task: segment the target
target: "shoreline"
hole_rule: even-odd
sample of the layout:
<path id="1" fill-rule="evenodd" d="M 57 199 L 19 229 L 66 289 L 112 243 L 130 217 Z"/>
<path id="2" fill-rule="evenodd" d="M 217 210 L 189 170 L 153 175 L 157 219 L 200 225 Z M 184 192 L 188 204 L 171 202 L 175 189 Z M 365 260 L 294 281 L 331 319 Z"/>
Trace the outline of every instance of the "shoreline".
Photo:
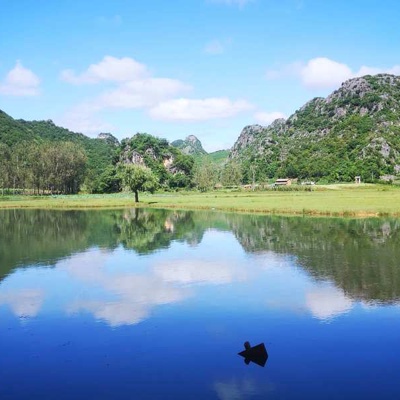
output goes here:
<path id="1" fill-rule="evenodd" d="M 135 203 L 133 195 L 124 193 L 115 194 L 93 195 L 47 196 L 0 196 L 0 210 L 11 209 L 88 210 L 92 209 L 151 208 L 156 208 L 188 210 L 203 210 L 268 215 L 339 217 L 359 218 L 400 217 L 400 190 L 396 188 L 366 187 L 355 188 L 352 186 L 329 190 L 325 188 L 308 192 L 301 191 L 247 192 L 209 192 L 205 193 L 191 192 L 153 194 L 155 195 L 141 194 L 139 203 Z"/>

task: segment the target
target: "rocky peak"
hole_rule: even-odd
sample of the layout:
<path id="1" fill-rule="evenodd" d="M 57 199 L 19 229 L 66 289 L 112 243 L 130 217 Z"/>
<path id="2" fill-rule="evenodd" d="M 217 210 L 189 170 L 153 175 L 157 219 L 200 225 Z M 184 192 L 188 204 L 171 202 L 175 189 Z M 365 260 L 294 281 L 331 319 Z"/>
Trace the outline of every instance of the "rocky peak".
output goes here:
<path id="1" fill-rule="evenodd" d="M 117 138 L 110 133 L 100 133 L 97 137 L 97 138 L 105 141 L 109 144 L 114 146 L 118 146 L 119 144 L 119 142 Z"/>
<path id="2" fill-rule="evenodd" d="M 354 78 L 346 81 L 342 83 L 341 87 L 326 98 L 325 101 L 326 103 L 330 103 L 335 100 L 343 98 L 357 96 L 362 97 L 368 92 L 372 91 L 372 88 L 368 82 L 364 77 L 359 78 Z"/>
<path id="3" fill-rule="evenodd" d="M 207 152 L 203 149 L 201 141 L 194 135 L 188 135 L 185 140 L 176 140 L 171 143 L 171 145 L 180 149 L 184 154 L 191 155 L 198 155 L 207 154 Z"/>
<path id="4" fill-rule="evenodd" d="M 267 127 L 262 127 L 258 125 L 248 126 L 244 128 L 231 151 L 229 158 L 237 158 L 243 162 L 257 161 L 260 168 L 270 177 L 285 171 L 287 176 L 324 176 L 332 180 L 352 181 L 354 174 L 363 176 L 363 180 L 373 180 L 380 176 L 382 170 L 392 175 L 399 174 L 400 167 L 400 76 L 385 74 L 379 74 L 353 78 L 346 81 L 326 98 L 316 97 L 305 104 L 286 120 L 277 120 Z M 310 162 L 303 162 L 309 158 Z"/>
<path id="5" fill-rule="evenodd" d="M 197 137 L 193 135 L 189 135 L 185 140 L 188 142 L 192 143 L 196 143 L 200 142 L 198 138 Z"/>
<path id="6" fill-rule="evenodd" d="M 321 134 L 326 134 L 337 121 L 340 121 L 352 115 L 357 116 L 367 116 L 372 117 L 378 115 L 377 121 L 381 124 L 387 124 L 387 111 L 392 113 L 390 124 L 400 124 L 400 120 L 397 116 L 400 109 L 400 102 L 398 94 L 400 90 L 400 77 L 387 74 L 380 74 L 374 76 L 368 75 L 361 77 L 353 78 L 342 83 L 340 87 L 325 98 L 318 97 L 311 100 L 290 116 L 287 123 L 288 127 L 293 127 L 298 134 L 304 134 L 304 132 L 312 132 L 318 129 Z M 381 110 L 386 110 L 383 115 Z M 317 119 L 319 115 L 320 121 Z"/>
<path id="7" fill-rule="evenodd" d="M 247 147 L 253 143 L 257 139 L 255 138 L 267 128 L 267 127 L 256 124 L 250 125 L 244 127 L 237 140 L 231 150 L 230 158 L 235 158 L 240 153 L 241 149 Z"/>
<path id="8" fill-rule="evenodd" d="M 272 130 L 276 132 L 276 133 L 280 133 L 283 132 L 286 126 L 286 122 L 287 122 L 284 118 L 280 118 L 275 120 L 267 127 L 268 130 Z"/>

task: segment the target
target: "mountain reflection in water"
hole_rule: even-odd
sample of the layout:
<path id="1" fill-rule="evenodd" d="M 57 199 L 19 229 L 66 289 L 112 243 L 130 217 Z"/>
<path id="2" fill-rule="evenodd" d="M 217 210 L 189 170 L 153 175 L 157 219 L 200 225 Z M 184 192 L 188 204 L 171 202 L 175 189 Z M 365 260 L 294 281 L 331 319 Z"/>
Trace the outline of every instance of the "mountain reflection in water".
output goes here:
<path id="1" fill-rule="evenodd" d="M 60 211 L 24 210 L 0 211 L 0 279 L 12 273 L 16 268 L 34 265 L 55 267 L 60 260 L 70 258 L 70 263 L 77 263 L 77 257 L 84 257 L 83 263 L 93 269 L 93 252 L 101 251 L 95 264 L 101 268 L 101 260 L 119 249 L 132 250 L 138 255 L 150 254 L 158 250 L 170 248 L 172 242 L 183 242 L 193 247 L 201 243 L 206 232 L 231 232 L 246 254 L 255 260 L 267 257 L 277 259 L 294 257 L 297 264 L 317 280 L 332 282 L 335 286 L 323 291 L 317 290 L 309 294 L 308 301 L 329 302 L 330 297 L 337 297 L 338 292 L 343 294 L 337 305 L 338 309 L 348 309 L 350 299 L 361 299 L 368 302 L 387 303 L 397 302 L 400 297 L 400 269 L 397 264 L 400 257 L 400 221 L 376 219 L 361 220 L 264 216 L 199 212 L 180 212 L 165 210 L 153 210 L 134 209 L 122 211 Z M 231 280 L 230 273 L 243 275 L 244 271 L 231 271 L 226 263 L 221 265 L 220 257 L 213 257 L 205 263 L 181 257 L 165 266 L 160 263 L 156 268 L 158 276 L 167 275 L 164 280 L 186 282 L 194 273 L 199 281 L 216 280 L 221 283 Z M 91 255 L 84 254 L 89 250 Z"/>
<path id="2" fill-rule="evenodd" d="M 392 219 L 362 220 L 265 216 L 183 211 L 130 209 L 126 210 L 86 211 L 0 210 L 0 382 L 0 398 L 117 399 L 202 398 L 231 399 L 264 398 L 389 398 L 400 390 L 397 372 L 400 367 L 400 353 L 397 333 L 400 329 L 400 272 L 399 221 Z M 245 357 L 246 364 L 237 360 L 244 339 L 254 344 L 264 341 L 270 357 Z"/>

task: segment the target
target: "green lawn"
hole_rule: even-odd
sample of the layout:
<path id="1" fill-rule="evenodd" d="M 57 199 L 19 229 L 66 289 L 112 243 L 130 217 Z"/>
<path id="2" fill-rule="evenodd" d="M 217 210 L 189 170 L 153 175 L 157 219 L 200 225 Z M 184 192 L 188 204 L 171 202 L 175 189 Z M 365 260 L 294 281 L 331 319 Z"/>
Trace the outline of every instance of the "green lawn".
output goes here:
<path id="1" fill-rule="evenodd" d="M 400 216 L 400 189 L 396 187 L 373 185 L 329 185 L 315 187 L 311 192 L 305 191 L 266 191 L 262 192 L 240 191 L 235 192 L 219 191 L 204 193 L 193 192 L 148 194 L 141 194 L 139 207 L 149 207 L 187 209 L 212 209 L 230 211 L 284 214 L 325 215 L 338 216 Z M 31 197 L 25 196 L 0 196 L 0 208 L 118 208 L 135 206 L 133 194 L 111 194 L 109 195 L 84 195 Z"/>

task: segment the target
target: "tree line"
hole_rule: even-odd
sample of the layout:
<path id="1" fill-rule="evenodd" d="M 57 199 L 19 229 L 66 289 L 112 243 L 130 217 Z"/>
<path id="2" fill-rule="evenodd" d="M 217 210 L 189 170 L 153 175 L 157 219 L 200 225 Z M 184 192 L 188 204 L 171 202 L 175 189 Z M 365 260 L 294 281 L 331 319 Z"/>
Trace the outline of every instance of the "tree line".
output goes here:
<path id="1" fill-rule="evenodd" d="M 225 186 L 239 186 L 243 180 L 242 168 L 235 160 L 222 164 L 215 163 L 207 156 L 195 159 L 173 147 L 164 139 L 160 139 L 147 134 L 137 134 L 131 138 L 123 140 L 121 144 L 106 146 L 99 151 L 101 143 L 93 142 L 94 147 L 84 146 L 80 142 L 61 140 L 24 140 L 10 145 L 5 142 L 0 142 L 0 188 L 2 194 L 72 194 L 80 192 L 97 193 L 115 193 L 124 190 L 133 191 L 135 200 L 139 201 L 139 192 L 158 190 L 197 189 L 203 191 L 212 189 L 218 184 Z M 139 157 L 139 162 L 133 159 Z"/>
<path id="2" fill-rule="evenodd" d="M 0 142 L 0 186 L 2 193 L 25 194 L 73 194 L 90 187 L 91 174 L 87 167 L 87 157 L 85 151 L 78 144 L 71 142 L 50 142 L 36 143 L 20 142 L 12 147 Z M 236 186 L 241 184 L 243 177 L 242 169 L 239 164 L 233 161 L 221 166 L 216 165 L 205 157 L 195 163 L 188 161 L 188 156 L 182 156 L 178 153 L 175 163 L 180 169 L 178 173 L 172 174 L 165 180 L 165 172 L 158 173 L 160 169 L 118 162 L 108 166 L 96 179 L 96 193 L 114 193 L 126 189 L 134 192 L 136 201 L 138 201 L 138 192 L 145 191 L 152 192 L 157 189 L 174 190 L 181 188 L 191 189 L 196 188 L 202 191 L 211 190 L 216 184 L 220 183 L 224 186 Z"/>
<path id="3" fill-rule="evenodd" d="M 2 188 L 2 193 L 9 192 L 15 193 L 26 192 L 37 194 L 72 194 L 78 192 L 85 176 L 87 158 L 84 150 L 77 144 L 70 142 L 31 143 L 25 142 L 21 142 L 11 147 L 3 143 L 0 143 L 0 188 Z"/>

